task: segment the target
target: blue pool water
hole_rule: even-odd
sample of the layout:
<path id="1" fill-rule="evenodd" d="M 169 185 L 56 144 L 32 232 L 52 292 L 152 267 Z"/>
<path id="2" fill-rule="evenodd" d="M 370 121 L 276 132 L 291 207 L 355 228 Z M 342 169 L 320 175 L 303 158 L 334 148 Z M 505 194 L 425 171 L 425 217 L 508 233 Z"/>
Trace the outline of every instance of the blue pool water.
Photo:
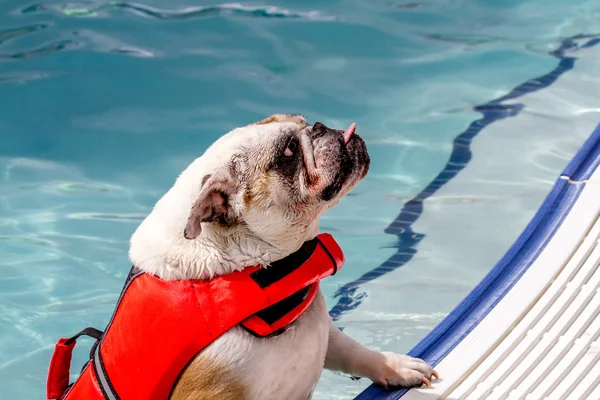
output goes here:
<path id="1" fill-rule="evenodd" d="M 600 34 L 600 5 L 595 0 L 432 0 L 410 1 L 392 0 L 286 1 L 238 4 L 153 0 L 142 3 L 112 2 L 29 2 L 6 0 L 0 6 L 0 398 L 41 398 L 44 389 L 47 365 L 55 340 L 88 326 L 105 327 L 129 267 L 126 250 L 131 233 L 183 168 L 224 132 L 277 112 L 298 112 L 332 126 L 346 126 L 354 120 L 369 146 L 373 167 L 364 182 L 322 220 L 322 229 L 334 234 L 346 252 L 347 264 L 341 272 L 323 283 L 328 303 L 339 325 L 362 342 L 375 348 L 406 352 L 450 311 L 497 261 L 531 217 L 557 175 L 600 119 L 598 104 L 600 55 L 593 36 L 579 37 L 563 48 L 566 37 Z M 369 383 L 324 372 L 315 399 L 350 399 Z M 91 342 L 82 341 L 76 350 L 72 373 L 78 372 Z M 490 113 L 504 113 L 476 126 L 476 136 L 462 136 L 473 122 Z M 405 204 L 427 187 L 431 189 L 415 211 Z M 489 104 L 526 82 L 533 83 L 515 97 Z M 461 151 L 469 156 L 457 162 L 450 157 Z"/>

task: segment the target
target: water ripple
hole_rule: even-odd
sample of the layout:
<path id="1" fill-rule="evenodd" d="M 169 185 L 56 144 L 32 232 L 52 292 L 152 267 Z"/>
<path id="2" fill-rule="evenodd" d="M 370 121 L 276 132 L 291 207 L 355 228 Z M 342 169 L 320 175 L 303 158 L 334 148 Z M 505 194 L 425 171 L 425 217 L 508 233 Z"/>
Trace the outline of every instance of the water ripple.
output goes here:
<path id="1" fill-rule="evenodd" d="M 21 72 L 21 73 L 9 75 L 0 75 L 0 83 L 12 83 L 16 82 L 20 83 L 34 80 L 43 79 L 48 77 L 52 75 L 47 73 L 41 72 Z"/>
<path id="2" fill-rule="evenodd" d="M 114 221 L 123 222 L 141 222 L 145 218 L 146 214 L 121 214 L 95 213 L 89 212 L 91 213 L 74 213 L 67 215 L 67 218 L 75 219 L 94 220 Z"/>
<path id="3" fill-rule="evenodd" d="M 84 3 L 79 7 L 77 3 L 61 4 L 55 4 L 39 3 L 27 6 L 19 10 L 20 13 L 25 14 L 40 12 L 47 10 L 52 10 L 71 17 L 84 17 L 97 16 L 97 13 L 110 8 L 126 10 L 140 16 L 161 20 L 174 20 L 193 19 L 220 16 L 238 16 L 250 18 L 291 19 L 322 21 L 336 21 L 337 17 L 324 15 L 317 11 L 298 12 L 275 6 L 248 6 L 236 3 L 208 6 L 195 6 L 172 10 L 160 9 L 140 3 L 116 2 L 101 3 L 94 7 L 86 7 Z"/>
<path id="4" fill-rule="evenodd" d="M 119 47 L 121 48 L 116 48 L 111 50 L 112 53 L 131 56 L 140 57 L 154 57 L 155 55 L 153 52 L 139 48 L 131 47 Z"/>
<path id="5" fill-rule="evenodd" d="M 0 60 L 12 60 L 32 58 L 38 57 L 58 52 L 71 50 L 77 48 L 81 46 L 79 42 L 71 40 L 61 40 L 52 42 L 40 47 L 30 50 L 21 51 L 12 53 L 0 53 Z"/>
<path id="6" fill-rule="evenodd" d="M 37 24 L 31 25 L 15 28 L 11 28 L 3 30 L 0 30 L 0 45 L 5 41 L 18 37 L 26 35 L 42 30 L 49 28 L 49 24 L 39 23 L 41 24 Z"/>
<path id="7" fill-rule="evenodd" d="M 441 34 L 433 33 L 431 34 L 423 34 L 419 35 L 427 39 L 447 43 L 455 44 L 463 46 L 468 46 L 483 45 L 500 41 L 503 41 L 507 39 L 501 37 L 483 34 Z"/>
<path id="8" fill-rule="evenodd" d="M 245 17 L 309 19 L 324 20 L 333 20 L 336 18 L 320 16 L 320 13 L 316 11 L 306 12 L 295 12 L 275 6 L 253 7 L 240 4 L 228 4 L 209 6 L 188 7 L 177 10 L 163 10 L 144 5 L 144 4 L 128 2 L 114 2 L 112 6 L 129 10 L 144 16 L 162 20 L 187 19 L 217 16 L 241 16 Z"/>
<path id="9" fill-rule="evenodd" d="M 116 191 L 121 189 L 115 185 L 108 184 L 104 183 L 100 183 L 76 182 L 62 182 L 55 185 L 57 191 L 71 192 L 72 193 L 77 192 L 98 193 Z"/>
<path id="10" fill-rule="evenodd" d="M 145 58 L 155 57 L 157 53 L 151 50 L 142 48 L 125 42 L 121 39 L 107 34 L 88 29 L 80 29 L 72 33 L 85 42 L 86 47 L 93 51 Z"/>

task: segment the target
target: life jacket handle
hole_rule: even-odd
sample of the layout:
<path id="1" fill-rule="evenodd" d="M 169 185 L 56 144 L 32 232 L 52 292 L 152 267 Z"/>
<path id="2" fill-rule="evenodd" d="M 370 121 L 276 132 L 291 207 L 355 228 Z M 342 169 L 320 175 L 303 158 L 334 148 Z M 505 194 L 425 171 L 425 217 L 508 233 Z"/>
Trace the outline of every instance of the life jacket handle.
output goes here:
<path id="1" fill-rule="evenodd" d="M 70 366 L 73 350 L 79 337 L 84 335 L 96 339 L 96 342 L 92 348 L 91 353 L 98 344 L 103 332 L 90 326 L 70 338 L 63 338 L 59 339 L 56 345 L 50 361 L 46 390 L 47 392 L 46 398 L 49 400 L 58 400 L 62 398 L 69 386 L 70 370 Z"/>

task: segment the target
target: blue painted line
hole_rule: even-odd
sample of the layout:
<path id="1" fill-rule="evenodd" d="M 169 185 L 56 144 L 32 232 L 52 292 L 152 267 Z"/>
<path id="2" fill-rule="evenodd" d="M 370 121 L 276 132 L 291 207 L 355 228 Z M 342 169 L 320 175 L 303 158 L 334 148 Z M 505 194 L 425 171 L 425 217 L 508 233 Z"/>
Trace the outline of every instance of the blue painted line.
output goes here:
<path id="1" fill-rule="evenodd" d="M 600 42 L 600 35 L 577 35 L 563 41 L 558 49 L 549 53 L 559 59 L 559 65 L 549 73 L 537 78 L 529 80 L 518 86 L 506 95 L 481 105 L 475 106 L 474 110 L 482 114 L 481 118 L 471 123 L 469 127 L 454 139 L 452 152 L 444 168 L 422 191 L 409 201 L 405 203 L 400 213 L 392 223 L 385 229 L 385 233 L 397 236 L 396 253 L 380 265 L 364 274 L 357 279 L 346 284 L 339 288 L 334 297 L 339 299 L 331 309 L 330 314 L 334 321 L 338 321 L 343 314 L 355 309 L 360 305 L 367 296 L 365 292 L 359 290 L 361 285 L 384 275 L 403 266 L 412 259 L 417 252 L 417 246 L 426 235 L 414 232 L 412 226 L 419 219 L 423 212 L 425 200 L 436 193 L 443 186 L 458 175 L 470 162 L 472 155 L 470 146 L 474 138 L 487 126 L 497 121 L 518 115 L 525 106 L 521 104 L 501 104 L 506 101 L 546 88 L 556 81 L 561 75 L 573 68 L 576 58 L 565 56 L 565 52 L 593 46 Z"/>
<path id="2" fill-rule="evenodd" d="M 562 179 L 558 179 L 534 217 L 505 255 L 462 302 L 432 331 L 407 354 L 423 359 L 435 366 L 484 318 L 512 287 L 540 254 L 561 224 L 583 189 L 584 185 L 573 185 Z M 560 48 L 560 53 L 555 52 L 551 53 L 561 59 L 559 66 L 549 74 L 521 85 L 509 94 L 487 104 L 495 105 L 500 101 L 517 97 L 514 93 L 525 89 L 528 94 L 536 83 L 548 85 L 555 81 L 559 75 L 571 69 L 574 64 L 574 58 L 561 55 L 567 50 L 573 50 L 592 46 L 600 43 L 598 36 L 583 36 L 579 35 L 564 41 Z M 600 165 L 600 125 L 597 127 L 564 170 L 562 174 L 578 181 L 588 179 L 596 168 Z M 372 384 L 355 399 L 358 400 L 395 400 L 403 396 L 409 389 L 390 392 Z M 578 45 L 576 40 L 591 39 L 582 45 Z"/>

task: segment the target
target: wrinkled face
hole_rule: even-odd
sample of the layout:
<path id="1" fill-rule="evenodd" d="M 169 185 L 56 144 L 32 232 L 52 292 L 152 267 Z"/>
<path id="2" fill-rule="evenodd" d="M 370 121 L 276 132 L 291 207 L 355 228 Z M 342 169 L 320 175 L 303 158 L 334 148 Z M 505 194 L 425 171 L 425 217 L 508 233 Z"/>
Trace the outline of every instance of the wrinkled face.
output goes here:
<path id="1" fill-rule="evenodd" d="M 193 239 L 201 233 L 201 224 L 209 223 L 225 230 L 243 227 L 267 242 L 273 243 L 296 237 L 316 234 L 319 216 L 334 205 L 356 185 L 367 173 L 370 162 L 365 143 L 355 132 L 355 124 L 346 129 L 332 129 L 318 122 L 311 126 L 300 115 L 275 115 L 257 123 L 230 132 L 207 150 L 204 157 L 220 160 L 214 173 L 197 177 L 202 183 L 198 199 L 192 208 L 186 231 L 186 238 Z"/>
<path id="2" fill-rule="evenodd" d="M 246 179 L 252 184 L 247 186 L 244 199 L 248 206 L 275 207 L 285 208 L 290 214 L 331 207 L 332 203 L 340 198 L 353 188 L 356 183 L 366 175 L 370 162 L 364 141 L 355 133 L 352 125 L 344 137 L 345 130 L 331 129 L 318 122 L 313 125 L 297 124 L 280 125 L 263 139 L 265 145 L 248 149 L 248 163 L 252 168 Z"/>

